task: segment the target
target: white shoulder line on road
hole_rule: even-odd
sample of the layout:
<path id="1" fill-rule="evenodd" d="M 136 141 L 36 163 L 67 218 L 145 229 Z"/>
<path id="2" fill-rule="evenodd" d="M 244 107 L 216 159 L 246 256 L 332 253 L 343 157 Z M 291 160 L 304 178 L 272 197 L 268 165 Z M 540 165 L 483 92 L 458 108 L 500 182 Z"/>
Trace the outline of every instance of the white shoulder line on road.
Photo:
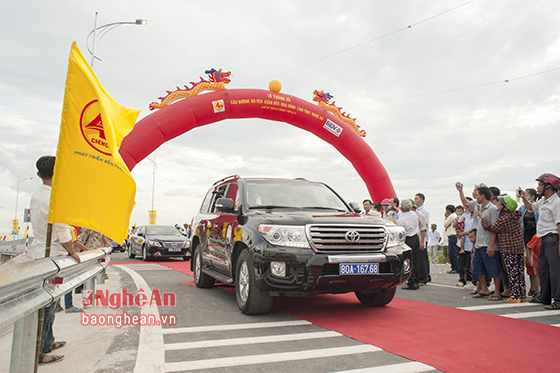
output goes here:
<path id="1" fill-rule="evenodd" d="M 560 324 L 553 324 L 550 326 L 559 327 L 560 327 Z"/>
<path id="2" fill-rule="evenodd" d="M 313 325 L 309 321 L 301 320 L 292 320 L 288 321 L 256 323 L 234 324 L 219 325 L 207 326 L 189 327 L 177 328 L 165 328 L 162 330 L 164 335 L 173 334 L 190 333 L 207 332 L 216 331 L 233 330 L 252 329 L 259 328 L 282 327 L 305 325 Z"/>
<path id="3" fill-rule="evenodd" d="M 500 315 L 500 316 L 517 319 L 538 317 L 542 317 L 560 315 L 560 310 L 543 310 L 545 311 L 528 312 L 522 313 L 508 314 Z"/>
<path id="4" fill-rule="evenodd" d="M 279 353 L 230 357 L 190 361 L 174 362 L 165 364 L 165 372 L 170 372 L 187 371 L 201 369 L 219 368 L 269 363 L 278 362 L 300 360 L 325 357 L 349 355 L 361 353 L 383 351 L 379 348 L 371 345 L 364 344 L 362 345 L 353 346 L 319 349 L 302 351 Z"/>
<path id="5" fill-rule="evenodd" d="M 537 306 L 537 304 L 524 302 L 525 303 L 512 303 L 514 304 L 501 302 L 502 303 L 496 303 L 492 304 L 475 306 L 463 307 L 458 307 L 457 309 L 473 311 L 504 308 L 512 308 L 528 306 Z"/>
<path id="6" fill-rule="evenodd" d="M 340 371 L 334 373 L 407 373 L 424 372 L 437 370 L 435 368 L 425 364 L 417 362 L 406 362 L 408 363 L 395 364 L 365 368 L 352 370 Z"/>
<path id="7" fill-rule="evenodd" d="M 134 373 L 157 373 L 164 372 L 165 354 L 162 330 L 161 325 L 140 326 L 140 335 L 136 361 Z M 143 278 L 133 270 L 124 266 L 115 265 L 125 271 L 131 276 L 135 283 L 138 290 L 143 289 L 148 299 L 151 299 L 151 289 Z M 141 314 L 149 315 L 150 314 L 155 316 L 156 320 L 160 320 L 159 312 L 157 306 L 148 304 L 141 310 Z"/>
<path id="8" fill-rule="evenodd" d="M 171 270 L 170 268 L 157 264 L 127 264 L 123 265 L 120 265 L 120 266 L 129 268 L 134 270 L 137 271 L 147 270 L 152 271 L 167 271 Z"/>
<path id="9" fill-rule="evenodd" d="M 268 343 L 292 341 L 334 337 L 342 337 L 343 335 L 339 333 L 331 331 L 323 331 L 321 332 L 300 333 L 277 335 L 253 337 L 211 340 L 191 342 L 173 343 L 165 344 L 165 350 L 177 350 L 201 348 L 212 347 L 231 346 L 264 343 Z"/>

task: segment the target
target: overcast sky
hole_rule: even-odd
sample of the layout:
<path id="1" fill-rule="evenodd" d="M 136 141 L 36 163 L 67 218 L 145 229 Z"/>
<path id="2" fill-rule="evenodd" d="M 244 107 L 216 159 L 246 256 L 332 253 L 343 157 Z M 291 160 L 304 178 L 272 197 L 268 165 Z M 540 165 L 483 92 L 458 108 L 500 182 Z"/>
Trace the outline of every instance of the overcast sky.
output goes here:
<path id="1" fill-rule="evenodd" d="M 124 25 L 111 31 L 98 42 L 96 53 L 102 60 L 94 62 L 95 73 L 113 97 L 124 106 L 141 110 L 140 119 L 150 114 L 148 105 L 174 88 L 199 79 L 207 68 L 221 68 L 234 74 L 228 88 L 267 88 L 271 79 L 281 80 L 282 92 L 311 101 L 314 88 L 332 93 L 336 102 L 369 134 L 365 139 L 386 167 L 400 198 L 412 198 L 416 192 L 424 193 L 432 221 L 441 226 L 445 204 L 459 204 L 454 182 L 463 181 L 469 195 L 473 184 L 483 182 L 511 193 L 516 186 L 535 187 L 535 177 L 545 172 L 560 174 L 559 128 L 560 114 L 560 2 L 508 0 L 494 1 L 352 1 L 219 1 L 71 1 L 4 1 L 0 18 L 0 235 L 8 234 L 15 212 L 17 177 L 34 179 L 20 182 L 17 217 L 22 220 L 23 210 L 40 184 L 34 165 L 39 156 L 56 153 L 69 51 L 74 40 L 89 61 L 85 38 L 93 28 L 95 11 L 99 12 L 98 25 L 147 18 L 147 26 Z M 199 128 L 162 145 L 154 152 L 156 161 L 155 204 L 160 225 L 190 222 L 210 185 L 222 177 L 236 173 L 245 176 L 301 177 L 326 182 L 350 202 L 368 198 L 367 189 L 352 165 L 331 146 L 312 135 L 287 124 L 257 119 L 229 120 Z M 136 203 L 130 224 L 147 224 L 152 202 L 152 162 L 144 160 L 131 172 L 137 184 Z"/>

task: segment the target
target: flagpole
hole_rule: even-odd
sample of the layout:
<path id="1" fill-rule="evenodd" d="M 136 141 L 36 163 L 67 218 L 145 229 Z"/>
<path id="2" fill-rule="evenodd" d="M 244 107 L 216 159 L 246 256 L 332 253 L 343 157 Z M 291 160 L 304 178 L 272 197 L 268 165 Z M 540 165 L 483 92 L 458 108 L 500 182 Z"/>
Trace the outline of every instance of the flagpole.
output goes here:
<path id="1" fill-rule="evenodd" d="M 37 373 L 38 369 L 39 359 L 41 349 L 42 332 L 44 321 L 45 306 L 39 310 L 38 315 L 38 324 L 36 344 L 35 359 L 34 373 Z M 52 236 L 52 223 L 48 223 L 47 226 L 45 250 L 45 258 L 50 257 L 51 244 Z"/>

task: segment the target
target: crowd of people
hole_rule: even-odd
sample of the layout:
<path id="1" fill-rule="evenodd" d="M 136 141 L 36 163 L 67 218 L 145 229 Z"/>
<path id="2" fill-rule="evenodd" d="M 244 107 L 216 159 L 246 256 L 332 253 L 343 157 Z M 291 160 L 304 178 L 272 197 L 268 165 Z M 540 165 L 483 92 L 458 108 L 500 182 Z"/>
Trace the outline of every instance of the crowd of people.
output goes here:
<path id="1" fill-rule="evenodd" d="M 482 183 L 474 186 L 471 197 L 465 196 L 462 183 L 455 184 L 462 204 L 455 206 L 450 204 L 445 207 L 443 226 L 445 234 L 439 235 L 436 223 L 430 223 L 430 215 L 424 206 L 425 195 L 419 192 L 411 199 L 400 200 L 396 198 L 386 199 L 379 204 L 367 199 L 363 201 L 364 214 L 383 217 L 404 228 L 406 237 L 405 241 L 412 251 L 412 273 L 403 289 L 416 290 L 431 281 L 430 263 L 436 263 L 439 245 L 443 245 L 443 254 L 451 265 L 450 273 L 459 275 L 457 286 L 463 287 L 471 280 L 477 287 L 471 294 L 474 299 L 489 296 L 488 300 L 515 303 L 526 302 L 527 295 L 531 296 L 529 302 L 545 304 L 547 309 L 560 309 L 560 178 L 546 172 L 537 178 L 538 185 L 536 189 L 517 189 L 516 196 L 521 203 L 520 207 L 515 199 L 501 193 L 498 187 L 488 187 Z M 42 186 L 31 198 L 31 221 L 35 238 L 30 248 L 31 255 L 36 259 L 45 258 L 49 205 L 55 157 L 45 156 L 36 161 L 37 174 L 42 180 Z M 100 233 L 83 228 L 78 236 L 71 226 L 56 223 L 52 227 L 50 256 L 68 255 L 80 263 L 80 258 L 75 251 L 93 249 L 109 245 L 109 240 Z M 63 311 L 58 302 L 53 302 L 45 308 L 39 359 L 40 365 L 60 361 L 64 356 L 49 353 L 64 346 L 67 342 L 55 340 L 52 328 L 57 307 Z M 73 305 L 71 292 L 65 296 L 65 312 L 83 312 Z M 176 228 L 188 237 L 191 232 L 191 226 L 186 224 L 182 227 L 177 224 Z M 528 294 L 525 281 L 525 268 L 530 279 Z M 490 282 L 494 282 L 494 291 L 490 291 Z"/>
<path id="2" fill-rule="evenodd" d="M 483 183 L 475 185 L 470 196 L 464 196 L 463 183 L 455 183 L 461 203 L 457 206 L 450 204 L 445 207 L 442 236 L 438 233 L 436 223 L 430 223 L 430 215 L 424 206 L 425 194 L 417 193 L 414 198 L 401 201 L 397 198 L 385 199 L 380 205 L 367 200 L 363 200 L 364 214 L 381 216 L 394 222 L 405 229 L 406 243 L 412 250 L 412 274 L 403 289 L 417 290 L 431 280 L 429 263 L 438 263 L 438 249 L 442 245 L 444 258 L 452 266 L 448 273 L 458 275 L 457 287 L 464 287 L 470 281 L 477 287 L 471 293 L 473 298 L 488 297 L 488 301 L 502 301 L 512 303 L 530 302 L 544 304 L 546 309 L 560 310 L 560 247 L 558 238 L 560 233 L 560 179 L 552 174 L 546 173 L 536 178 L 537 188 L 518 189 L 514 198 L 501 193 L 499 187 L 489 187 Z M 525 270 L 529 278 L 528 290 L 525 278 Z M 495 287 L 490 291 L 492 281 Z"/>

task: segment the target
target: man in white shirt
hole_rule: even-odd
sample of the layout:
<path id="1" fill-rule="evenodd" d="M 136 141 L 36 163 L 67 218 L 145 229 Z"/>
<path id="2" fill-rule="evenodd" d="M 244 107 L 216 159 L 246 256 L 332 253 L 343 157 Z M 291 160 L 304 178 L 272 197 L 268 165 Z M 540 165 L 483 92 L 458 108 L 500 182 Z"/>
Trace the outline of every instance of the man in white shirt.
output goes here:
<path id="1" fill-rule="evenodd" d="M 418 234 L 419 232 L 419 228 L 418 217 L 415 212 L 411 211 L 412 207 L 412 204 L 410 200 L 404 200 L 401 204 L 402 213 L 399 215 L 399 219 L 394 223 L 405 228 L 405 233 L 406 237 L 405 242 L 412 250 L 412 272 L 407 284 L 403 289 L 410 290 L 415 290 L 419 289 L 419 285 L 421 272 L 420 257 L 420 246 Z"/>
<path id="2" fill-rule="evenodd" d="M 528 211 L 533 211 L 539 215 L 537 226 L 537 237 L 541 238 L 541 249 L 539 255 L 538 269 L 541 289 L 540 299 L 536 299 L 541 303 L 546 304 L 546 309 L 556 310 L 560 309 L 560 246 L 559 242 L 560 228 L 560 197 L 558 197 L 557 192 L 560 188 L 560 179 L 556 176 L 550 173 L 546 173 L 535 179 L 538 183 L 537 191 L 543 198 L 533 203 L 527 200 L 523 193 L 520 193 L 524 203 Z"/>
<path id="3" fill-rule="evenodd" d="M 412 205 L 412 211 L 415 212 L 418 218 L 419 230 L 418 234 L 419 240 L 419 246 L 420 252 L 419 256 L 420 274 L 419 286 L 425 285 L 429 280 L 429 262 L 427 254 L 426 246 L 427 242 L 426 240 L 427 234 L 427 224 L 426 220 L 425 215 L 418 210 L 414 200 L 411 199 L 410 201 Z"/>
<path id="4" fill-rule="evenodd" d="M 444 224 L 443 223 L 448 239 L 448 250 L 451 267 L 451 270 L 447 273 L 459 273 L 458 260 L 458 254 L 459 250 L 457 244 L 457 239 L 455 227 L 453 226 L 453 222 L 457 216 L 455 213 L 455 205 L 447 205 L 444 216 L 445 217 Z"/>
<path id="5" fill-rule="evenodd" d="M 31 214 L 31 222 L 35 238 L 30 247 L 30 253 L 37 259 L 43 258 L 47 255 L 45 249 L 48 224 L 50 197 L 55 160 L 55 156 L 43 156 L 36 162 L 37 174 L 42 180 L 43 184 L 32 196 L 30 204 Z M 55 342 L 54 336 L 52 328 L 54 322 L 55 312 L 59 301 L 55 301 L 45 307 L 42 332 L 39 360 L 39 364 L 48 364 L 62 359 L 64 355 L 45 355 L 50 351 L 66 345 L 65 341 Z M 74 251 L 69 226 L 65 224 L 52 224 L 51 247 L 51 251 L 50 256 L 57 256 L 70 255 L 80 264 L 80 258 Z"/>
<path id="6" fill-rule="evenodd" d="M 373 203 L 371 200 L 367 199 L 366 198 L 363 202 L 363 210 L 362 214 L 367 215 L 371 215 L 379 217 L 381 217 L 381 214 L 375 210 L 373 208 Z"/>
<path id="7" fill-rule="evenodd" d="M 424 215 L 426 224 L 426 232 L 430 231 L 429 230 L 429 213 L 426 209 L 424 205 L 425 199 L 425 195 L 421 193 L 417 193 L 414 198 L 414 201 L 417 207 L 417 211 L 421 212 Z M 424 241 L 424 246 L 426 249 L 421 253 L 422 255 L 421 257 L 424 262 L 424 266 L 427 272 L 426 276 L 426 282 L 431 282 L 430 265 L 430 259 L 428 249 L 427 251 L 428 245 L 428 234 L 426 233 Z"/>
<path id="8" fill-rule="evenodd" d="M 433 223 L 432 222 L 430 231 L 428 233 L 428 241 L 430 260 L 432 264 L 438 263 L 437 257 L 437 253 L 439 248 L 439 244 L 443 241 L 441 236 L 439 232 L 437 230 L 437 224 Z"/>
<path id="9" fill-rule="evenodd" d="M 458 239 L 460 243 L 458 259 L 460 281 L 455 285 L 461 287 L 466 285 L 468 281 L 472 281 L 472 272 L 471 268 L 473 244 L 469 239 L 469 232 L 473 229 L 474 211 L 473 207 L 470 204 L 466 206 L 466 211 L 463 215 L 464 223 L 464 229 L 460 232 L 457 233 Z"/>

